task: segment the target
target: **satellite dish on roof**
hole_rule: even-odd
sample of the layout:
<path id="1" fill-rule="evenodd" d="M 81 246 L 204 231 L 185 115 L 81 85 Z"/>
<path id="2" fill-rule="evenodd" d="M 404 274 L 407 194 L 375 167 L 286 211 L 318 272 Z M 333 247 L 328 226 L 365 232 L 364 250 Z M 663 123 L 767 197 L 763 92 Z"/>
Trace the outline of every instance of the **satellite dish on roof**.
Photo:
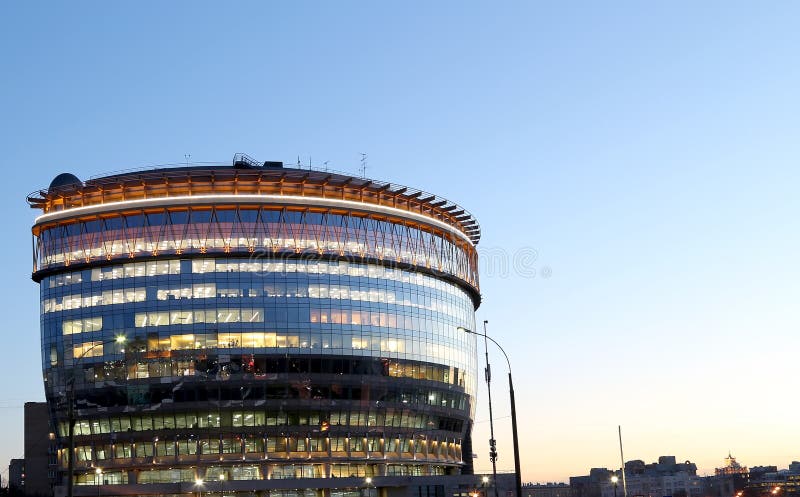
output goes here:
<path id="1" fill-rule="evenodd" d="M 61 173 L 54 178 L 51 182 L 49 186 L 49 190 L 56 189 L 63 189 L 67 187 L 79 187 L 83 186 L 82 181 L 76 176 L 70 173 Z"/>

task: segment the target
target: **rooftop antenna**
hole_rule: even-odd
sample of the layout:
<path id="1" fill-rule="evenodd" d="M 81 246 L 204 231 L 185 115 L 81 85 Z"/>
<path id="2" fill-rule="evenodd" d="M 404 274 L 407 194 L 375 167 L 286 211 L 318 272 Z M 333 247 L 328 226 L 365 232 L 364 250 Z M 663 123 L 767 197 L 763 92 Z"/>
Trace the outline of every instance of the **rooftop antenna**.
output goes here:
<path id="1" fill-rule="evenodd" d="M 361 153 L 360 166 L 360 173 L 362 178 L 366 178 L 367 160 L 367 154 L 365 153 Z"/>
<path id="2" fill-rule="evenodd" d="M 297 163 L 296 165 L 298 169 L 301 169 L 302 164 L 301 163 L 299 155 L 297 157 Z"/>
<path id="3" fill-rule="evenodd" d="M 325 172 L 328 172 L 328 165 L 329 161 L 324 161 L 323 164 L 323 168 Z"/>
<path id="4" fill-rule="evenodd" d="M 188 167 L 189 163 L 189 159 L 191 158 L 191 154 L 184 154 L 186 167 Z"/>

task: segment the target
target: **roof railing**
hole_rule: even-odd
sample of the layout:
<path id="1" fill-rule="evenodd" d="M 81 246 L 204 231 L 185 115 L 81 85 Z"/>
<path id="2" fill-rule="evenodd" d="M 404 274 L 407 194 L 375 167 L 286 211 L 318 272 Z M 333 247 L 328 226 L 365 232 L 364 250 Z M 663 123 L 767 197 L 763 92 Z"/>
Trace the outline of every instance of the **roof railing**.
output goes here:
<path id="1" fill-rule="evenodd" d="M 242 153 L 236 153 L 233 158 L 233 162 L 232 164 L 234 168 L 241 167 L 243 166 L 247 168 L 259 168 L 263 165 L 251 157 L 246 154 Z"/>

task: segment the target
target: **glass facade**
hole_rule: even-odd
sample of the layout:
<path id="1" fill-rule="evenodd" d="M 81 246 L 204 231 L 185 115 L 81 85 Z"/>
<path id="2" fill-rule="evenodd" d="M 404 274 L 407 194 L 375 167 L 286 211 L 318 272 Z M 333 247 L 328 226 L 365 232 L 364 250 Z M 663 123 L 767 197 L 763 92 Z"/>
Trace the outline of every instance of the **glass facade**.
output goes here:
<path id="1" fill-rule="evenodd" d="M 461 449 L 471 430 L 477 380 L 474 336 L 459 329 L 475 329 L 474 312 L 478 301 L 476 253 L 471 241 L 435 227 L 351 213 L 316 212 L 295 206 L 225 207 L 212 204 L 184 209 L 151 205 L 148 210 L 121 211 L 113 204 L 89 217 L 63 209 L 57 222 L 43 220 L 34 227 L 35 280 L 40 281 L 42 363 L 47 394 L 60 441 L 68 435 L 64 392 L 73 389 L 75 400 L 75 485 L 97 485 L 95 468 L 102 468 L 104 483 L 145 485 L 203 479 L 264 482 L 274 479 L 366 477 L 456 474 L 472 457 Z M 68 450 L 61 448 L 60 457 L 66 468 Z"/>
<path id="2" fill-rule="evenodd" d="M 409 264 L 450 274 L 472 284 L 477 284 L 477 255 L 466 247 L 471 243 L 466 239 L 434 227 L 377 219 L 369 215 L 357 216 L 307 208 L 206 206 L 191 208 L 142 209 L 138 211 L 109 214 L 105 213 L 42 225 L 36 237 L 34 255 L 37 269 L 42 270 L 82 263 L 167 254 L 180 255 L 239 252 L 324 254 Z"/>

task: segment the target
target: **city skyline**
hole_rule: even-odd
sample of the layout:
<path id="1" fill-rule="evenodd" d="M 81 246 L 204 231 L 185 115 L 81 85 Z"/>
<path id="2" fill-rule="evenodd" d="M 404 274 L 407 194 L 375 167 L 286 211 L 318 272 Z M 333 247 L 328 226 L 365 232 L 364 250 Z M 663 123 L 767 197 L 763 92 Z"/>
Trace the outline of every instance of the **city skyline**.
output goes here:
<path id="1" fill-rule="evenodd" d="M 800 322 L 797 311 L 800 237 L 794 228 L 800 203 L 796 194 L 800 73 L 795 52 L 800 40 L 795 24 L 800 8 L 788 2 L 764 6 L 738 2 L 592 5 L 446 3 L 408 7 L 362 4 L 302 8 L 245 3 L 221 9 L 209 3 L 181 3 L 136 9 L 97 2 L 75 7 L 5 4 L 0 15 L 3 84 L 2 158 L 6 283 L 0 293 L 9 319 L 0 336 L 18 349 L 6 359 L 10 378 L 0 392 L 0 461 L 21 456 L 22 403 L 43 400 L 36 283 L 31 283 L 30 227 L 35 216 L 24 197 L 64 171 L 84 178 L 126 168 L 168 163 L 228 161 L 233 153 L 358 173 L 365 152 L 367 176 L 416 187 L 457 201 L 481 220 L 481 305 L 476 317 L 508 353 L 514 374 L 522 454 L 523 481 L 562 481 L 592 466 L 618 467 L 617 425 L 622 425 L 626 457 L 651 461 L 663 454 L 685 455 L 708 473 L 731 451 L 743 465 L 786 464 L 800 458 L 800 436 L 794 428 L 798 402 L 788 394 Z M 493 405 L 500 470 L 514 468 L 504 358 L 491 347 Z M 479 381 L 473 448 L 477 471 L 489 470 L 486 385 Z"/>

